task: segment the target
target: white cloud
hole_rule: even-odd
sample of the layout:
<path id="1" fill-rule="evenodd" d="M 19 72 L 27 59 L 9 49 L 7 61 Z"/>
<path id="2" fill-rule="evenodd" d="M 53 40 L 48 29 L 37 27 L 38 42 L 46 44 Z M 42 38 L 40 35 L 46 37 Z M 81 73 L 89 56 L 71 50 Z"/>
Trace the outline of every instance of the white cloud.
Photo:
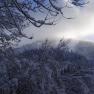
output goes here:
<path id="1" fill-rule="evenodd" d="M 94 8 L 93 4 L 94 6 L 93 0 L 90 1 L 92 2 L 85 7 L 81 8 L 79 8 L 75 7 L 74 9 L 77 16 L 76 17 L 76 18 L 70 21 L 71 20 L 68 20 L 66 25 L 64 24 L 66 28 L 66 29 L 63 30 L 63 28 L 59 28 L 59 31 L 61 32 L 57 32 L 57 37 L 61 37 L 60 38 L 62 37 L 76 39 L 88 40 L 94 41 L 94 39 L 92 38 L 90 38 L 90 34 L 91 36 L 93 34 L 94 36 L 94 10 L 93 6 Z M 89 36 L 89 40 L 88 37 L 88 35 Z M 62 24 L 63 26 L 63 21 Z"/>

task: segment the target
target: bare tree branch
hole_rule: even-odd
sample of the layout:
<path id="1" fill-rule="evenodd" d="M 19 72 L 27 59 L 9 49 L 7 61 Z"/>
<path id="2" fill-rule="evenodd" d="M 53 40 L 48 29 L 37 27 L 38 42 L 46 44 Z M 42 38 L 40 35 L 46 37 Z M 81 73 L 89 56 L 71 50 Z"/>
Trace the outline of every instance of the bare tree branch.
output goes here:
<path id="1" fill-rule="evenodd" d="M 7 31 L 6 36 L 7 34 L 10 38 L 11 40 L 11 35 L 13 39 L 13 36 L 15 41 L 15 37 L 17 39 L 21 37 L 25 37 L 28 38 L 27 36 L 23 34 L 23 30 L 26 26 L 26 24 L 30 23 L 36 27 L 40 27 L 44 25 L 53 25 L 55 21 L 55 20 L 51 18 L 55 18 L 60 15 L 66 19 L 72 19 L 72 17 L 68 17 L 64 16 L 64 11 L 63 13 L 64 8 L 71 8 L 68 5 L 68 2 L 72 4 L 76 6 L 82 7 L 84 5 L 88 3 L 89 2 L 80 2 L 80 0 L 72 0 L 72 2 L 69 2 L 69 1 L 64 4 L 62 2 L 62 7 L 58 1 L 60 0 L 0 0 L 0 32 L 3 34 L 2 32 Z M 39 17 L 38 15 L 39 13 Z M 1 34 L 0 36 L 1 38 Z"/>

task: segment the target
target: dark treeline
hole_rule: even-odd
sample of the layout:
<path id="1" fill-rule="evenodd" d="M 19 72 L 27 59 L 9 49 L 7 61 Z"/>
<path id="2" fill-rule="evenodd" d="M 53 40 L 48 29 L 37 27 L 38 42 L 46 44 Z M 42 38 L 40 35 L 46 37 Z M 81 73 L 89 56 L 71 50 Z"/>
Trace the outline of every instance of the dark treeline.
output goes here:
<path id="1" fill-rule="evenodd" d="M 49 41 L 46 41 L 41 44 L 40 47 L 34 49 L 24 50 L 24 51 L 20 53 L 15 50 L 10 49 L 10 48 L 5 51 L 5 53 L 3 52 L 0 53 L 0 94 L 93 94 L 94 92 L 93 90 L 94 86 L 91 81 L 92 81 L 92 78 L 89 76 L 93 74 L 93 72 L 89 70 L 90 68 L 89 62 L 88 61 L 85 57 L 70 50 L 68 46 L 68 42 L 61 40 L 58 44 L 58 45 L 54 47 L 50 45 Z M 16 55 L 15 53 L 16 51 Z"/>

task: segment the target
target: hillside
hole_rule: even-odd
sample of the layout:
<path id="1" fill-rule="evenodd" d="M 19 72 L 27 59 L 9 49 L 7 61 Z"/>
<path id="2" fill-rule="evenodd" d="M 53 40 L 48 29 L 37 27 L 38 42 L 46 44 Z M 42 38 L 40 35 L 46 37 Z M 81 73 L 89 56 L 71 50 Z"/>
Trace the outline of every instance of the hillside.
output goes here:
<path id="1" fill-rule="evenodd" d="M 69 48 L 68 44 L 63 41 L 59 41 L 61 42 L 56 46 L 54 47 L 49 44 L 47 41 L 43 43 L 37 48 L 38 47 L 32 49 L 32 47 L 27 49 L 22 50 L 24 51 L 19 52 L 18 48 L 17 50 L 16 48 L 15 51 L 8 49 L 3 53 L 0 54 L 0 94 L 94 94 L 94 70 L 92 65 L 92 68 L 89 60 L 84 56 L 76 52 L 69 50 Z"/>
<path id="2" fill-rule="evenodd" d="M 75 47 L 75 51 L 80 54 L 84 56 L 88 59 L 90 60 L 94 60 L 94 43 L 91 42 L 81 41 L 79 42 L 78 43 Z"/>

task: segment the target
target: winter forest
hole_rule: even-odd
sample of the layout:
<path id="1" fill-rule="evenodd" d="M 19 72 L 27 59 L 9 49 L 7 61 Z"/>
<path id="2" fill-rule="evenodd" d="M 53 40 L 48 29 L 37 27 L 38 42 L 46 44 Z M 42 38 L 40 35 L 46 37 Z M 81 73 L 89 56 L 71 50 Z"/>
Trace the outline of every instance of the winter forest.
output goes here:
<path id="1" fill-rule="evenodd" d="M 92 11 L 94 7 L 90 7 L 94 4 L 93 0 L 0 0 L 0 94 L 94 94 L 94 44 L 93 33 L 94 29 L 92 25 L 94 21 L 93 19 L 94 15 Z M 81 18 L 80 16 L 73 16 L 77 14 L 74 12 L 80 13 Z M 83 24 L 90 24 L 91 25 L 87 27 L 86 25 L 83 26 Z M 76 32 L 76 28 L 77 30 L 81 30 L 83 31 Z M 82 27 L 84 27 L 85 27 L 85 33 L 84 30 Z M 81 12 L 84 12 L 85 10 L 85 15 Z M 60 22 L 61 18 L 62 20 L 61 25 Z M 92 18 L 89 22 L 90 17 L 92 17 Z M 86 13 L 88 13 L 88 16 L 86 16 Z M 60 29 L 61 27 L 62 31 L 61 33 Z M 79 18 L 76 22 L 77 17 Z M 85 21 L 87 18 L 87 23 Z M 81 28 L 80 24 L 81 24 L 82 26 Z M 80 12 L 77 11 L 79 10 Z M 83 14 L 82 16 L 81 13 Z M 78 27 L 76 26 L 79 25 Z M 92 20 L 92 24 L 91 23 Z"/>

